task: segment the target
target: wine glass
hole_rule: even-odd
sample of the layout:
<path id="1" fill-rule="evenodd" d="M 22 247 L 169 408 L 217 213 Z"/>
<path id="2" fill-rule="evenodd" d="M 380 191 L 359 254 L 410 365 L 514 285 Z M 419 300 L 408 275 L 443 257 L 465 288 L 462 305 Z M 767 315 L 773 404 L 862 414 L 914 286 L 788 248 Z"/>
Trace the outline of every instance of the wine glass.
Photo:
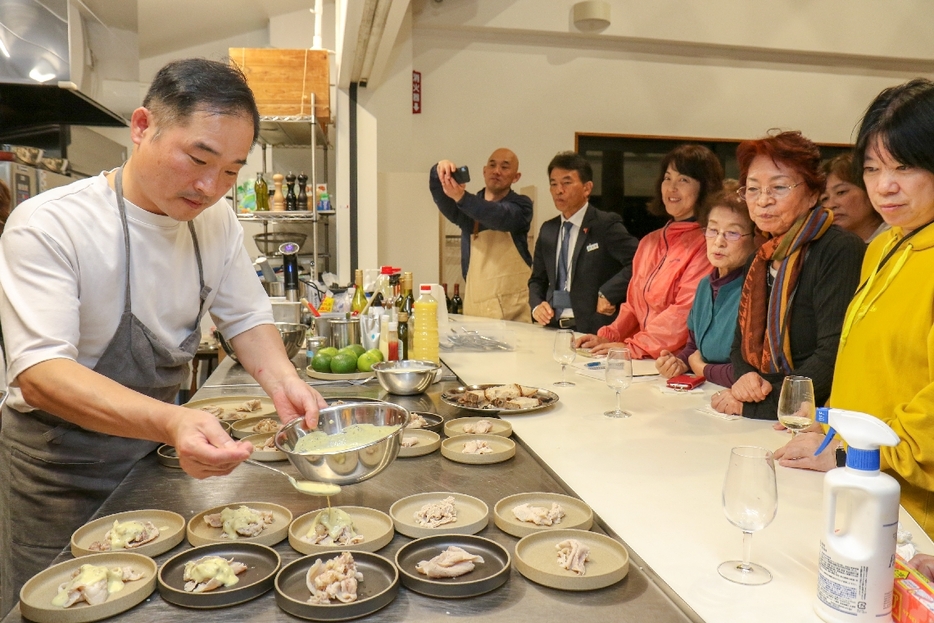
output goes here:
<path id="1" fill-rule="evenodd" d="M 795 435 L 813 424 L 815 417 L 815 400 L 812 380 L 807 377 L 791 375 L 784 378 L 778 404 L 777 414 L 780 422 Z"/>
<path id="2" fill-rule="evenodd" d="M 574 338 L 573 331 L 569 329 L 559 329 L 556 334 L 553 351 L 553 359 L 562 365 L 562 381 L 553 383 L 556 386 L 566 387 L 575 386 L 575 383 L 566 381 L 566 366 L 574 361 L 576 355 L 576 351 L 573 344 Z"/>
<path id="3" fill-rule="evenodd" d="M 722 493 L 724 511 L 729 521 L 743 531 L 743 561 L 726 561 L 717 568 L 720 575 L 728 580 L 745 585 L 761 585 L 771 581 L 772 575 L 765 567 L 750 562 L 752 533 L 762 529 L 771 523 L 777 513 L 777 489 L 773 456 L 771 451 L 759 447 L 741 446 L 732 449 Z"/>
<path id="4" fill-rule="evenodd" d="M 616 409 L 604 412 L 605 416 L 613 418 L 627 418 L 631 416 L 631 412 L 622 410 L 620 392 L 631 385 L 633 377 L 632 360 L 628 348 L 613 348 L 608 351 L 606 362 L 606 384 L 616 391 Z"/>

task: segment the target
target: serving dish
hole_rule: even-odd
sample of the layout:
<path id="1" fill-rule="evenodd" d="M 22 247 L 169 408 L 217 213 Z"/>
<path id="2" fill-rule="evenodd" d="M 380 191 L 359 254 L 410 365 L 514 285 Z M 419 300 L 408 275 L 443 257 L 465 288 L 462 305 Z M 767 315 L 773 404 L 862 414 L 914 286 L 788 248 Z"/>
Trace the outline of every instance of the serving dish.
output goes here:
<path id="1" fill-rule="evenodd" d="M 510 423 L 491 416 L 481 417 L 465 417 L 453 419 L 446 422 L 444 426 L 444 432 L 446 436 L 451 437 L 468 434 L 474 435 L 479 434 L 483 434 L 496 435 L 504 437 L 510 437 L 514 431 Z M 491 430 L 487 433 L 467 433 L 464 429 L 467 424 L 475 424 L 483 420 L 489 421 L 492 426 Z"/>
<path id="2" fill-rule="evenodd" d="M 197 514 L 188 522 L 187 531 L 187 537 L 190 544 L 195 547 L 208 544 L 252 543 L 271 546 L 280 542 L 287 536 L 289 527 L 293 518 L 291 512 L 285 507 L 273 503 L 252 501 L 250 502 L 235 502 L 208 509 Z M 222 512 L 225 508 L 237 509 L 241 506 L 246 506 L 256 510 L 273 512 L 274 522 L 265 526 L 258 536 L 252 537 L 239 536 L 236 540 L 221 537 L 224 531 L 220 528 L 213 528 L 204 522 L 204 515 Z"/>
<path id="3" fill-rule="evenodd" d="M 269 417 L 277 412 L 270 397 L 263 395 L 227 395 L 213 398 L 200 399 L 186 403 L 183 407 L 199 410 L 203 407 L 211 405 L 223 408 L 224 412 L 219 419 L 223 421 L 238 420 L 259 416 Z M 235 412 L 236 407 L 247 401 L 260 399 L 260 408 L 250 412 Z"/>
<path id="4" fill-rule="evenodd" d="M 426 421 L 426 425 L 421 428 L 421 430 L 429 430 L 436 433 L 441 433 L 444 420 L 442 416 L 438 414 L 426 411 L 416 411 L 410 410 L 411 420 L 415 418 L 416 415 L 421 417 Z M 407 430 L 414 430 L 410 427 L 407 427 Z"/>
<path id="5" fill-rule="evenodd" d="M 155 562 L 147 556 L 123 551 L 100 553 L 73 559 L 52 566 L 40 572 L 25 583 L 20 591 L 20 609 L 24 618 L 37 623 L 87 623 L 110 617 L 128 610 L 146 599 L 155 589 L 157 578 L 157 567 Z M 145 574 L 138 580 L 126 582 L 122 590 L 113 594 L 102 604 L 92 605 L 83 602 L 64 608 L 52 605 L 53 598 L 58 594 L 60 585 L 70 580 L 74 571 L 85 564 L 112 567 L 130 567 Z"/>
<path id="6" fill-rule="evenodd" d="M 609 586 L 621 580 L 629 573 L 629 555 L 624 545 L 605 535 L 582 530 L 561 529 L 559 530 L 533 533 L 523 538 L 515 545 L 515 565 L 517 570 L 529 580 L 553 588 L 572 591 L 593 590 Z M 556 544 L 568 539 L 576 539 L 590 548 L 590 555 L 586 567 L 586 574 L 580 576 L 569 570 L 563 569 L 557 562 Z"/>
<path id="7" fill-rule="evenodd" d="M 309 378 L 320 380 L 369 380 L 376 377 L 373 372 L 361 372 L 345 373 L 341 374 L 337 373 L 328 373 L 315 371 L 311 366 L 306 366 L 306 373 Z"/>
<path id="8" fill-rule="evenodd" d="M 431 453 L 437 450 L 442 444 L 441 437 L 435 432 L 425 429 L 406 429 L 403 433 L 403 440 L 407 437 L 414 437 L 419 441 L 416 445 L 409 447 L 400 446 L 399 455 L 400 458 L 409 458 L 423 456 Z"/>
<path id="9" fill-rule="evenodd" d="M 318 509 L 304 514 L 293 521 L 289 529 L 289 544 L 297 551 L 304 554 L 318 554 L 322 552 L 336 550 L 349 550 L 375 552 L 389 544 L 394 536 L 394 527 L 393 522 L 389 515 L 378 510 L 365 507 L 351 506 L 338 506 L 333 508 L 339 509 L 351 516 L 356 534 L 364 536 L 366 540 L 358 544 L 347 546 L 333 544 L 327 545 L 310 543 L 301 539 L 309 530 L 320 512 L 326 512 L 327 508 Z"/>
<path id="10" fill-rule="evenodd" d="M 441 455 L 450 460 L 459 463 L 479 465 L 499 463 L 510 459 L 516 455 L 516 443 L 508 438 L 491 434 L 464 434 L 445 439 L 441 445 Z M 469 442 L 485 442 L 494 451 L 486 454 L 470 454 L 463 452 L 464 446 Z"/>
<path id="11" fill-rule="evenodd" d="M 170 468 L 181 469 L 179 457 L 175 448 L 166 444 L 163 444 L 157 448 L 157 459 L 160 464 Z"/>
<path id="12" fill-rule="evenodd" d="M 113 526 L 114 521 L 126 522 L 130 521 L 151 522 L 160 530 L 159 536 L 154 540 L 137 547 L 113 551 L 117 553 L 122 551 L 153 557 L 168 551 L 180 543 L 185 538 L 185 519 L 179 513 L 155 509 L 146 509 L 118 513 L 99 518 L 85 524 L 74 532 L 70 541 L 72 556 L 79 557 L 101 553 L 90 549 L 92 543 L 103 540 L 104 536 Z"/>
<path id="13" fill-rule="evenodd" d="M 281 422 L 277 414 L 269 416 L 259 416 L 251 417 L 237 421 L 232 422 L 230 435 L 236 439 L 243 439 L 249 436 L 263 434 L 252 429 L 263 420 L 268 419 L 274 419 L 281 428 Z M 275 430 L 270 434 L 275 434 Z"/>
<path id="14" fill-rule="evenodd" d="M 273 588 L 275 577 L 281 565 L 281 560 L 277 552 L 271 548 L 257 543 L 235 542 L 227 542 L 200 546 L 181 552 L 164 563 L 158 573 L 159 593 L 165 601 L 180 606 L 198 609 L 220 608 L 247 602 L 258 597 Z M 217 556 L 247 565 L 247 571 L 237 576 L 239 581 L 231 587 L 221 587 L 211 591 L 199 593 L 185 591 L 184 569 L 187 562 L 197 560 L 206 556 Z"/>
<path id="15" fill-rule="evenodd" d="M 372 365 L 372 370 L 376 373 L 377 379 L 382 388 L 391 394 L 402 395 L 414 395 L 422 393 L 431 385 L 434 380 L 436 372 L 440 369 L 440 365 L 430 361 L 408 360 L 400 361 L 382 361 Z"/>
<path id="16" fill-rule="evenodd" d="M 520 538 L 537 532 L 571 529 L 589 530 L 593 523 L 593 511 L 587 504 L 577 498 L 557 493 L 535 492 L 517 494 L 505 497 L 494 506 L 494 524 L 506 533 Z M 557 503 L 563 508 L 565 515 L 560 522 L 551 526 L 539 525 L 517 519 L 512 511 L 513 507 L 527 503 L 533 506 L 550 508 L 553 503 Z"/>
<path id="17" fill-rule="evenodd" d="M 488 526 L 490 510 L 486 503 L 479 499 L 465 494 L 450 492 L 432 492 L 412 495 L 399 500 L 392 505 L 389 512 L 397 532 L 412 538 L 418 538 L 443 534 L 476 534 Z M 414 515 L 426 504 L 439 502 L 448 497 L 453 497 L 457 517 L 455 521 L 433 528 L 417 525 Z"/>
<path id="18" fill-rule="evenodd" d="M 417 539 L 404 545 L 397 551 L 395 559 L 404 586 L 416 592 L 430 597 L 449 598 L 461 598 L 472 597 L 489 592 L 503 585 L 510 576 L 511 558 L 507 550 L 497 543 L 488 539 L 471 535 L 442 534 Z M 484 563 L 475 563 L 474 570 L 455 578 L 429 578 L 415 569 L 419 562 L 428 560 L 440 554 L 450 546 L 459 547 L 474 555 L 482 556 Z"/>
<path id="19" fill-rule="evenodd" d="M 484 384 L 464 386 L 448 389 L 441 394 L 441 399 L 445 404 L 470 411 L 481 413 L 500 413 L 509 415 L 533 412 L 553 406 L 559 401 L 559 396 L 550 390 L 538 388 L 534 396 L 542 402 L 538 406 L 518 409 L 506 409 L 489 406 L 481 408 L 466 406 L 459 403 L 458 398 L 467 391 L 474 390 L 484 390 L 495 387 L 500 387 L 506 384 L 491 383 L 493 384 Z"/>
<path id="20" fill-rule="evenodd" d="M 274 448 L 272 449 L 254 449 L 250 458 L 258 461 L 267 462 L 285 461 L 288 457 L 284 453 Z M 270 439 L 274 437 L 275 433 L 261 433 L 244 437 L 243 440 L 253 444 L 254 448 L 261 447 Z"/>

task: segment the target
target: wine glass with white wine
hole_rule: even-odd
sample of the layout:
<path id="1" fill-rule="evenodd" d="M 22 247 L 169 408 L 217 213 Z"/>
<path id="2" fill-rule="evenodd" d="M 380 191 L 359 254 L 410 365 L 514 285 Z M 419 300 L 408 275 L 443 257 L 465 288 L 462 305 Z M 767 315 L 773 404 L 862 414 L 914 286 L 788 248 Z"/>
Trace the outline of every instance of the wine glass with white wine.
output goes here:
<path id="1" fill-rule="evenodd" d="M 572 330 L 568 329 L 559 329 L 556 335 L 553 350 L 553 359 L 562 365 L 562 381 L 553 383 L 554 386 L 566 387 L 575 386 L 575 383 L 566 380 L 566 366 L 574 361 L 576 355 L 576 351 L 574 347 L 574 335 Z"/>
<path id="2" fill-rule="evenodd" d="M 632 361 L 630 351 L 625 348 L 613 348 L 608 351 L 605 363 L 606 367 L 606 384 L 616 391 L 616 409 L 604 412 L 605 416 L 613 418 L 629 418 L 633 413 L 621 409 L 621 390 L 627 388 L 631 385 L 633 377 Z"/>
<path id="3" fill-rule="evenodd" d="M 724 562 L 717 568 L 720 575 L 728 580 L 745 585 L 762 585 L 772 580 L 771 574 L 765 567 L 751 562 L 751 541 L 753 532 L 761 530 L 770 524 L 777 512 L 777 488 L 773 456 L 771 451 L 758 447 L 742 446 L 733 448 L 722 491 L 722 504 L 728 520 L 743 531 L 743 557 L 741 561 L 735 560 Z"/>
<path id="4" fill-rule="evenodd" d="M 816 407 L 812 380 L 807 377 L 791 375 L 784 378 L 778 404 L 777 414 L 780 423 L 796 435 L 813 424 L 815 419 L 815 411 Z"/>

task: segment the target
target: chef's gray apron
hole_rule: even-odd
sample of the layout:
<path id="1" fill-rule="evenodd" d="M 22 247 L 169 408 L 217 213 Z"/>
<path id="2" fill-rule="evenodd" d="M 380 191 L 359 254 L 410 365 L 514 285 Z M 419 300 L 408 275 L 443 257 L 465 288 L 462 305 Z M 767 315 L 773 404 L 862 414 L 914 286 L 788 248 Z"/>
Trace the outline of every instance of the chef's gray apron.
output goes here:
<path id="1" fill-rule="evenodd" d="M 1 616 L 12 608 L 21 587 L 30 577 L 48 566 L 67 544 L 73 531 L 86 522 L 120 483 L 138 461 L 158 446 L 154 442 L 108 435 L 87 430 L 41 410 L 21 413 L 4 405 L 0 428 L 0 542 L 7 546 L 0 554 Z M 188 223 L 197 262 L 200 286 L 200 304 L 192 332 L 176 347 L 167 346 L 133 314 L 131 304 L 130 267 L 130 242 L 122 184 L 122 167 L 114 178 L 117 202 L 125 239 L 125 306 L 116 332 L 94 368 L 99 373 L 131 389 L 164 402 L 173 401 L 200 343 L 200 324 L 211 288 L 205 286 L 202 263 L 197 236 L 192 222 Z M 131 437 L 135 431 L 127 429 L 126 434 Z"/>

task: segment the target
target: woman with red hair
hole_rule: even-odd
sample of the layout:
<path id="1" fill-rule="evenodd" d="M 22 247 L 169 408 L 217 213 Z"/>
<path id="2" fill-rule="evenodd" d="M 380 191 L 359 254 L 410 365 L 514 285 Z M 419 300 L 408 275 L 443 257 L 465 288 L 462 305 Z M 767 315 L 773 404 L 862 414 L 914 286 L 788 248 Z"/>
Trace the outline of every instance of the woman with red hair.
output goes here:
<path id="1" fill-rule="evenodd" d="M 829 396 L 843 319 L 858 282 L 865 245 L 858 236 L 833 226 L 833 213 L 818 204 L 824 184 L 818 147 L 799 132 L 783 132 L 743 143 L 737 148 L 741 188 L 737 191 L 744 197 L 757 228 L 769 238 L 749 260 L 740 298 L 738 320 L 731 355 L 736 380 L 732 388 L 715 393 L 711 404 L 717 411 L 759 419 L 777 419 L 777 402 L 784 377 L 793 374 L 812 378 L 817 404 L 824 404 Z"/>

